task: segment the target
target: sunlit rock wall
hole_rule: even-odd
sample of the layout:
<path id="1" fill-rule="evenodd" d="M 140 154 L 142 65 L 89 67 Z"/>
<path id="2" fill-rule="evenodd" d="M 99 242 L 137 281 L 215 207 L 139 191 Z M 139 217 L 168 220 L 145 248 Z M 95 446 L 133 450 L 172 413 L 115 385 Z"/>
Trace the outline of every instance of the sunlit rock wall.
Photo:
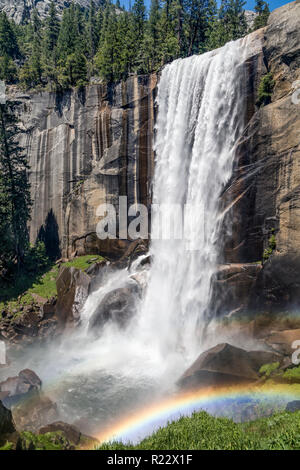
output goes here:
<path id="1" fill-rule="evenodd" d="M 58 93 L 43 93 L 28 95 L 17 95 L 16 99 L 20 100 L 20 116 L 24 133 L 20 144 L 27 149 L 30 162 L 30 176 L 33 204 L 30 228 L 30 240 L 34 242 L 50 211 L 53 212 L 58 228 L 61 252 L 65 256 L 70 256 L 72 252 L 82 253 L 109 252 L 116 253 L 124 249 L 126 242 L 101 242 L 95 235 L 96 225 L 100 219 L 96 215 L 96 210 L 99 205 L 105 203 L 117 204 L 119 196 L 128 196 L 128 205 L 140 202 L 147 205 L 150 201 L 150 184 L 153 171 L 153 156 L 152 145 L 156 75 L 131 77 L 125 82 L 112 87 L 92 85 L 81 90 Z"/>

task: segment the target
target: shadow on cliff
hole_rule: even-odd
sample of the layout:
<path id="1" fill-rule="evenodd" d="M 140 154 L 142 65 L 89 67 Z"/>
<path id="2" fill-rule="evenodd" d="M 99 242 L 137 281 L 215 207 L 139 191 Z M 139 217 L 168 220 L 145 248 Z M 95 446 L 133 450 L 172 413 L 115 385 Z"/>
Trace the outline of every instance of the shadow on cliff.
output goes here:
<path id="1" fill-rule="evenodd" d="M 44 225 L 41 226 L 38 233 L 37 240 L 44 242 L 47 255 L 52 262 L 60 258 L 61 256 L 59 237 L 58 224 L 54 213 L 51 208 L 46 218 Z"/>

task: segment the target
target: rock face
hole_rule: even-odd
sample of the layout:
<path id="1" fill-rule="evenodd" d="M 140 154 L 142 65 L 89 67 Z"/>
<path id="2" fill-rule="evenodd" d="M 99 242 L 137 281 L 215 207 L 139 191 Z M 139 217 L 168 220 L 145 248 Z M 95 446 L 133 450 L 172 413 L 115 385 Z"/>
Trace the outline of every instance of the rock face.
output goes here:
<path id="1" fill-rule="evenodd" d="M 157 79 L 156 75 L 130 77 L 127 81 L 113 86 L 92 85 L 78 91 L 67 91 L 62 94 L 47 92 L 29 95 L 18 94 L 13 97 L 20 102 L 19 111 L 24 134 L 20 144 L 28 150 L 31 168 L 30 173 L 32 196 L 34 202 L 30 226 L 30 237 L 33 242 L 48 218 L 48 223 L 44 230 L 57 233 L 62 254 L 68 257 L 75 252 L 79 254 L 100 252 L 106 254 L 123 254 L 128 246 L 128 240 L 100 240 L 96 235 L 96 227 L 101 218 L 97 214 L 97 207 L 102 204 L 118 204 L 119 196 L 127 196 L 129 205 L 139 202 L 149 206 L 150 200 L 150 186 L 153 169 L 153 155 L 152 144 L 154 113 L 154 98 Z"/>
<path id="2" fill-rule="evenodd" d="M 0 0 L 0 11 L 5 11 L 9 18 L 13 19 L 17 24 L 19 24 L 30 18 L 33 11 L 35 8 L 38 12 L 39 16 L 43 19 L 47 16 L 50 6 L 51 0 L 13 0 L 15 1 L 7 0 Z M 67 0 L 54 0 L 56 7 L 58 15 L 61 16 L 63 8 L 70 6 L 72 2 Z M 83 7 L 88 8 L 90 3 L 89 0 L 74 0 L 74 3 L 76 3 Z M 100 5 L 101 1 L 99 0 L 95 0 L 94 2 L 96 6 Z"/>
<path id="3" fill-rule="evenodd" d="M 56 298 L 50 299 L 42 299 L 42 303 L 33 301 L 31 304 L 20 306 L 20 315 L 15 316 L 8 310 L 4 309 L 1 313 L 2 319 L 0 322 L 0 338 L 10 343 L 22 343 L 23 346 L 47 340 L 51 340 L 54 336 L 58 334 L 59 327 L 57 319 L 55 316 L 55 310 Z"/>
<path id="4" fill-rule="evenodd" d="M 0 437 L 1 439 L 1 435 L 5 434 L 12 433 L 15 431 L 15 427 L 13 421 L 11 411 L 7 409 L 3 406 L 2 402 L 0 400 Z"/>
<path id="5" fill-rule="evenodd" d="M 56 315 L 60 325 L 63 327 L 73 324 L 77 324 L 80 319 L 80 311 L 88 295 L 89 290 L 90 278 L 87 274 L 76 268 L 64 266 L 60 271 L 56 281 L 57 291 Z"/>
<path id="6" fill-rule="evenodd" d="M 10 406 L 15 403 L 24 398 L 24 396 L 28 396 L 32 394 L 38 393 L 41 389 L 42 383 L 38 376 L 32 370 L 28 369 L 24 369 L 17 376 L 8 378 L 4 381 L 0 383 L 0 392 L 2 395 L 2 399 L 4 403 Z"/>
<path id="7" fill-rule="evenodd" d="M 78 445 L 80 441 L 81 435 L 81 433 L 78 428 L 77 428 L 73 425 L 60 421 L 57 421 L 42 427 L 42 428 L 39 429 L 39 434 L 44 434 L 50 432 L 62 431 L 67 439 L 72 443 L 76 445 Z"/>
<path id="8" fill-rule="evenodd" d="M 121 327 L 125 326 L 135 313 L 135 307 L 139 292 L 139 287 L 137 283 L 133 281 L 132 283 L 125 287 L 116 289 L 105 295 L 93 314 L 89 322 L 89 329 L 93 334 L 97 334 L 101 333 L 101 329 L 109 320 Z"/>
<path id="9" fill-rule="evenodd" d="M 56 404 L 51 401 L 48 397 L 38 394 L 33 396 L 29 399 L 20 403 L 12 408 L 12 413 L 15 424 L 18 431 L 28 431 L 37 432 L 40 428 L 49 424 L 57 420 L 58 418 L 58 413 Z"/>
<path id="10" fill-rule="evenodd" d="M 295 412 L 300 410 L 300 400 L 296 400 L 289 402 L 286 406 L 286 411 L 291 412 Z"/>
<path id="11" fill-rule="evenodd" d="M 231 193 L 230 203 L 232 207 L 230 213 L 232 237 L 226 248 L 226 261 L 236 263 L 252 263 L 263 259 L 264 249 L 268 248 L 270 236 L 275 235 L 276 248 L 261 270 L 257 272 L 257 282 L 249 299 L 249 305 L 251 309 L 259 308 L 264 311 L 282 310 L 299 302 L 300 288 L 300 259 L 299 255 L 300 241 L 300 175 L 299 171 L 300 151 L 300 103 L 299 94 L 295 90 L 300 88 L 299 80 L 300 76 L 300 2 L 292 2 L 272 12 L 264 32 L 264 55 L 265 72 L 270 71 L 275 81 L 275 85 L 270 104 L 257 109 L 251 118 L 237 149 L 237 157 L 233 178 L 230 183 Z M 262 68 L 260 75 L 264 72 Z"/>
<path id="12" fill-rule="evenodd" d="M 261 263 L 242 264 L 232 263 L 226 265 L 220 266 L 213 279 L 213 295 L 211 301 L 214 310 L 217 314 L 224 313 L 229 317 L 243 311 L 248 306 L 251 295 L 256 285 L 257 277 L 262 268 Z"/>
<path id="13" fill-rule="evenodd" d="M 211 386 L 224 386 L 234 384 L 255 382 L 259 378 L 258 371 L 263 364 L 277 361 L 279 356 L 271 352 L 261 351 L 253 351 L 249 352 L 226 343 L 222 343 L 202 353 L 192 365 L 184 374 L 179 381 L 179 385 L 184 388 L 191 388 Z"/>

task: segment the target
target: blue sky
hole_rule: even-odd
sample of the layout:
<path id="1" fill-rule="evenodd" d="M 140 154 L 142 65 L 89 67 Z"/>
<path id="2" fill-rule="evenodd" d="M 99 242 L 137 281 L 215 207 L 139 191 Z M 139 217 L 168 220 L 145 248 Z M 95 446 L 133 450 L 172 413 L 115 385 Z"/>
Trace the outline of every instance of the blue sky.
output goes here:
<path id="1" fill-rule="evenodd" d="M 291 3 L 289 1 L 285 0 L 269 0 L 269 7 L 271 11 L 287 3 Z M 245 8 L 250 10 L 254 10 L 255 2 L 255 0 L 247 0 L 246 3 Z M 120 0 L 121 5 L 129 6 L 129 0 Z M 148 7 L 149 5 L 151 0 L 145 0 L 145 3 Z M 131 4 L 133 4 L 135 0 L 131 0 Z"/>
<path id="2" fill-rule="evenodd" d="M 289 1 L 279 0 L 269 0 L 269 7 L 271 11 L 285 4 L 290 3 Z M 255 0 L 248 0 L 246 3 L 245 8 L 250 10 L 254 10 L 255 2 Z"/>

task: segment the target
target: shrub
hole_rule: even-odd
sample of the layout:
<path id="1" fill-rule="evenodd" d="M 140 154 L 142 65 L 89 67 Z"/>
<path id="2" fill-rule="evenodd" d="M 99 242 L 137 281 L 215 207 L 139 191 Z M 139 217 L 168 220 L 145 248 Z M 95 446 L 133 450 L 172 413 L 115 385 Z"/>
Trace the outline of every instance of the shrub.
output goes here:
<path id="1" fill-rule="evenodd" d="M 278 369 L 280 364 L 279 362 L 274 362 L 276 363 L 265 364 L 262 366 L 261 367 L 259 371 L 260 374 L 266 376 L 264 377 L 269 377 L 272 373 L 273 372 Z"/>
<path id="2" fill-rule="evenodd" d="M 268 249 L 267 247 L 264 251 L 263 256 L 264 261 L 266 261 L 271 256 L 273 252 L 276 248 L 276 239 L 274 234 L 273 233 L 268 242 Z"/>
<path id="3" fill-rule="evenodd" d="M 257 105 L 260 106 L 269 104 L 271 102 L 271 98 L 275 82 L 273 79 L 272 74 L 269 72 L 261 78 L 261 79 L 258 90 L 258 96 Z"/>

